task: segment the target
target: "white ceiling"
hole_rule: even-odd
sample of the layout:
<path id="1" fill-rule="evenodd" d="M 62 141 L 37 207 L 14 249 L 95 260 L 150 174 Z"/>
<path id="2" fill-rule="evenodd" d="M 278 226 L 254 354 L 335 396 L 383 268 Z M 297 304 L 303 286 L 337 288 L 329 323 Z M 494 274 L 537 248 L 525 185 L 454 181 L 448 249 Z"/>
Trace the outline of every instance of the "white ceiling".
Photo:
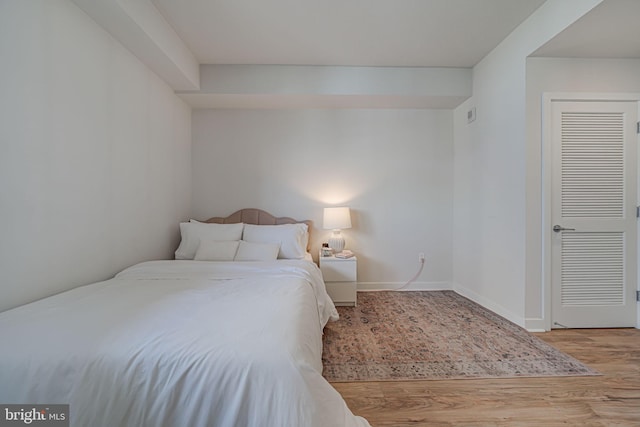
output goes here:
<path id="1" fill-rule="evenodd" d="M 161 38 L 182 39 L 179 43 L 169 43 L 183 46 L 196 70 L 197 64 L 236 64 L 395 67 L 473 67 L 543 4 L 546 0 L 146 0 L 141 3 L 149 7 L 144 18 L 155 16 L 169 24 Z M 640 26 L 637 22 L 640 12 L 640 0 L 603 0 L 596 7 L 532 54 L 536 56 L 601 58 L 640 58 Z M 376 105 L 415 108 L 451 108 L 450 104 L 462 102 L 454 97 L 420 96 L 414 94 L 398 98 L 324 95 L 296 97 L 289 94 L 263 93 L 247 94 L 198 92 L 182 94 L 191 105 L 201 108 L 302 108 L 320 106 L 324 108 L 357 107 Z M 109 24 L 113 10 L 128 15 L 139 10 L 122 7 L 131 3 L 112 0 L 112 8 L 101 14 Z M 185 71 L 167 55 L 169 70 Z M 176 87 L 192 92 L 192 87 L 179 81 Z M 104 4 L 93 0 L 73 0 L 77 3 Z M 266 84 L 276 84 L 263 76 L 260 81 Z M 123 22 L 115 22 L 116 30 Z M 132 31 L 124 31 L 126 37 Z"/>
<path id="2" fill-rule="evenodd" d="M 640 0 L 605 0 L 582 18 L 570 26 L 535 52 L 532 56 L 561 57 L 604 58 L 640 58 Z"/>
<path id="3" fill-rule="evenodd" d="M 239 0 L 151 0 L 201 64 L 257 64 L 312 65 L 472 67 L 542 4 L 543 0 Z"/>

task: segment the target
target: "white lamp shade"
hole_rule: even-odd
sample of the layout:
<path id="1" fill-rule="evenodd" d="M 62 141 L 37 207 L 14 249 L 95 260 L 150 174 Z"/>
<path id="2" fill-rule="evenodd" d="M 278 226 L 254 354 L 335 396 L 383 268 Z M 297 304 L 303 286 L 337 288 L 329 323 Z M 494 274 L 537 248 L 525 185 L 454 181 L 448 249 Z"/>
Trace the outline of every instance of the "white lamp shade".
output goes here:
<path id="1" fill-rule="evenodd" d="M 351 223 L 350 212 L 349 207 L 332 207 L 330 208 L 324 208 L 323 223 L 323 228 L 335 230 L 351 228 Z"/>

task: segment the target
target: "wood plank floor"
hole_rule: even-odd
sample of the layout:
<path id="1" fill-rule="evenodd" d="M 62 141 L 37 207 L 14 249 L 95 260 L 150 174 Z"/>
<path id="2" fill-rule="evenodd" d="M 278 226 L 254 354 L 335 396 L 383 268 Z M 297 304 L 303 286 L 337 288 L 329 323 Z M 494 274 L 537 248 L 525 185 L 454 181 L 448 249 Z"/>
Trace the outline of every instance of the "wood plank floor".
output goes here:
<path id="1" fill-rule="evenodd" d="M 535 335 L 603 374 L 595 377 L 572 377 L 419 381 L 332 383 L 335 389 L 340 392 L 353 412 L 368 419 L 373 427 L 438 426 L 640 426 L 640 329 L 584 329 L 580 330 L 556 330 Z"/>

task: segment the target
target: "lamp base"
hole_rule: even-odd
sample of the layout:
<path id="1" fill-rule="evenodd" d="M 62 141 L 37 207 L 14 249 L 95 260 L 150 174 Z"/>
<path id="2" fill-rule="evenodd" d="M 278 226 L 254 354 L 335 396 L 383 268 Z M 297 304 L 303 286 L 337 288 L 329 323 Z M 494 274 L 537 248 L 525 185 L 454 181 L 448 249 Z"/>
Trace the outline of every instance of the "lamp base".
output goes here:
<path id="1" fill-rule="evenodd" d="M 342 235 L 338 232 L 334 232 L 334 233 L 328 240 L 328 244 L 331 249 L 333 249 L 334 253 L 338 253 L 342 252 L 345 246 L 345 240 Z"/>

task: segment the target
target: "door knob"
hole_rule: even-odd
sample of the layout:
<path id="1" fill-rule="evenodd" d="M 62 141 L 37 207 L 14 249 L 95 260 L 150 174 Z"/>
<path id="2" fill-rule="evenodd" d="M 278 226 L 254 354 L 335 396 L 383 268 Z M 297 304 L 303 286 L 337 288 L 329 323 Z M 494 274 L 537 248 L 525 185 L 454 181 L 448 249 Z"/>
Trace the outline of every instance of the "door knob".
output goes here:
<path id="1" fill-rule="evenodd" d="M 575 228 L 566 228 L 559 225 L 555 225 L 553 226 L 553 230 L 554 232 L 567 231 L 575 231 Z"/>

